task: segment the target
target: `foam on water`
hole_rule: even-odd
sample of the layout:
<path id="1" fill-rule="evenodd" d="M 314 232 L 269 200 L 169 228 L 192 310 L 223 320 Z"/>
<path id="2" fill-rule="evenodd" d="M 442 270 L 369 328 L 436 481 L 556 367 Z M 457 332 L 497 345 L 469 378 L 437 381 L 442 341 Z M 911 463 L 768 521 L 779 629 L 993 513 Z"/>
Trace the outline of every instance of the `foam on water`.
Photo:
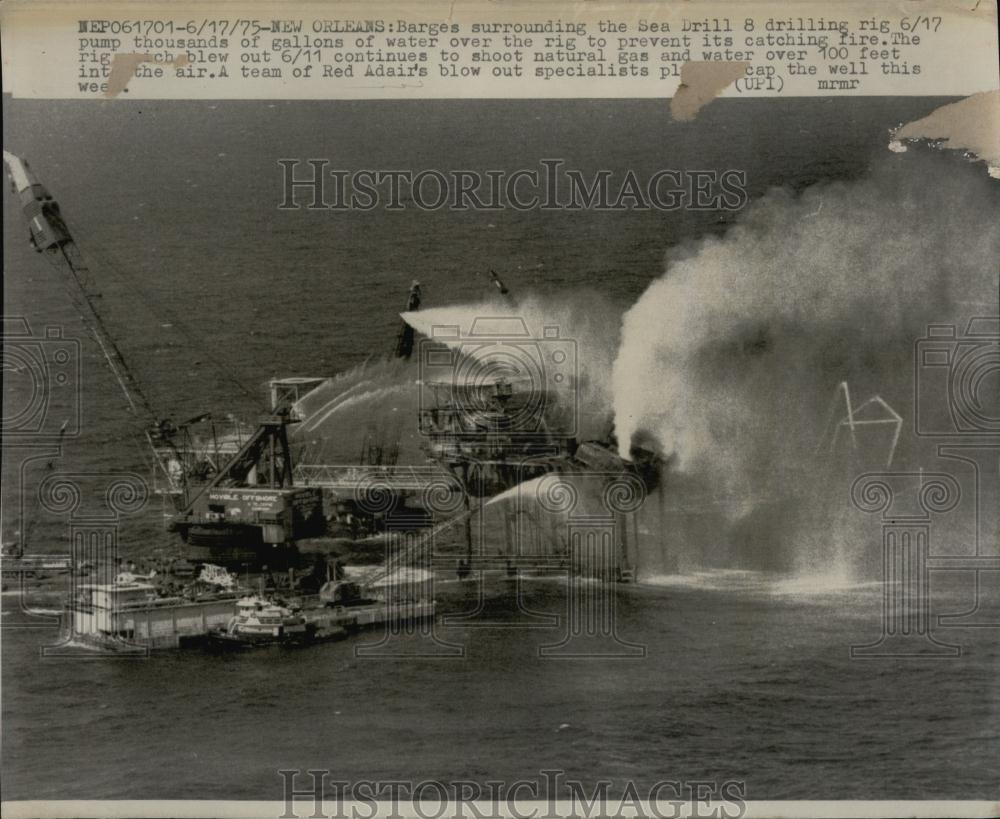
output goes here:
<path id="1" fill-rule="evenodd" d="M 840 573 L 808 575 L 781 575 L 751 570 L 713 569 L 680 574 L 664 574 L 639 577 L 639 584 L 668 588 L 688 588 L 737 594 L 762 594 L 767 596 L 811 599 L 831 597 L 841 601 L 844 594 L 881 588 L 880 582 L 860 582 L 849 576 Z"/>

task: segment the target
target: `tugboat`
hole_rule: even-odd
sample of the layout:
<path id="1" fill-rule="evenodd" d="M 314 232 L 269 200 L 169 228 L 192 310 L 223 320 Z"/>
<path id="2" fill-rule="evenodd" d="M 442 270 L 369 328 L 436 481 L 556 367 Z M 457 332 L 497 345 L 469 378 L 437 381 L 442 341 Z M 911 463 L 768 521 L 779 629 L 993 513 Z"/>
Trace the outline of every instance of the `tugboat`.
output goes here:
<path id="1" fill-rule="evenodd" d="M 317 625 L 308 621 L 298 610 L 281 605 L 258 595 L 251 595 L 238 600 L 236 604 L 236 614 L 231 618 L 226 627 L 209 633 L 210 643 L 218 647 L 249 647 L 279 643 L 309 643 L 316 637 Z"/>

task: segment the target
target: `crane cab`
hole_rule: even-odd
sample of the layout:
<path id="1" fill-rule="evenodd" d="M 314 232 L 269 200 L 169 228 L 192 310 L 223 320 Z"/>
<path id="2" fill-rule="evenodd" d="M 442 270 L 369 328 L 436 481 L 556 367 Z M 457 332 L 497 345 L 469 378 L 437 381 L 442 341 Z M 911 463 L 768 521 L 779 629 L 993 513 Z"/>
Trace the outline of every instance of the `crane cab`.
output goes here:
<path id="1" fill-rule="evenodd" d="M 60 212 L 59 205 L 48 191 L 37 179 L 26 161 L 4 150 L 4 159 L 10 176 L 12 191 L 18 195 L 24 213 L 29 226 L 30 235 L 29 240 L 33 248 L 38 252 L 57 249 L 71 240 Z"/>

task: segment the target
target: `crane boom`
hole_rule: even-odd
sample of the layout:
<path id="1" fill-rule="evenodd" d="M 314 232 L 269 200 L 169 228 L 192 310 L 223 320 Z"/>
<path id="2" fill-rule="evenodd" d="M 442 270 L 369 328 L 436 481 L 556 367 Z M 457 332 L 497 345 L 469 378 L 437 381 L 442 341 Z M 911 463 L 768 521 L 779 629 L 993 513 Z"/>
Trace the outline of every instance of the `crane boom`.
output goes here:
<path id="1" fill-rule="evenodd" d="M 94 337 L 123 393 L 130 410 L 134 416 L 146 415 L 145 421 L 158 425 L 159 420 L 151 404 L 106 325 L 87 286 L 90 271 L 85 259 L 68 228 L 62 215 L 58 203 L 36 177 L 26 161 L 4 150 L 4 161 L 10 177 L 12 188 L 19 198 L 30 230 L 29 242 L 37 252 L 46 254 L 49 260 L 69 274 L 73 285 L 70 294 L 86 326 Z"/>

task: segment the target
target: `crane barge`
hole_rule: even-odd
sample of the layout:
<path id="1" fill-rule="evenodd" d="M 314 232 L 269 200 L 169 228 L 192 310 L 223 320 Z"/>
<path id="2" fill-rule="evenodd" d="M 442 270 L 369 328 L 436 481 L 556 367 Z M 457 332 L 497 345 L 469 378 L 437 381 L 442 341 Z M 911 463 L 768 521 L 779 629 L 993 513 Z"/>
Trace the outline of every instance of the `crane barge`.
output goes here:
<path id="1" fill-rule="evenodd" d="M 196 563 L 284 567 L 294 563 L 296 539 L 320 534 L 325 526 L 320 488 L 294 486 L 294 465 L 288 443 L 287 426 L 293 422 L 286 408 L 262 418 L 247 439 L 228 452 L 216 446 L 213 458 L 194 457 L 198 449 L 178 443 L 177 437 L 205 415 L 177 427 L 157 413 L 109 330 L 88 286 L 91 272 L 53 196 L 35 175 L 26 160 L 4 150 L 4 162 L 29 227 L 29 244 L 71 279 L 70 294 L 84 322 L 93 335 L 121 389 L 131 414 L 142 424 L 144 438 L 153 455 L 155 474 L 166 484 L 165 494 L 175 506 L 167 528 L 178 533 L 188 546 L 186 557 Z"/>

